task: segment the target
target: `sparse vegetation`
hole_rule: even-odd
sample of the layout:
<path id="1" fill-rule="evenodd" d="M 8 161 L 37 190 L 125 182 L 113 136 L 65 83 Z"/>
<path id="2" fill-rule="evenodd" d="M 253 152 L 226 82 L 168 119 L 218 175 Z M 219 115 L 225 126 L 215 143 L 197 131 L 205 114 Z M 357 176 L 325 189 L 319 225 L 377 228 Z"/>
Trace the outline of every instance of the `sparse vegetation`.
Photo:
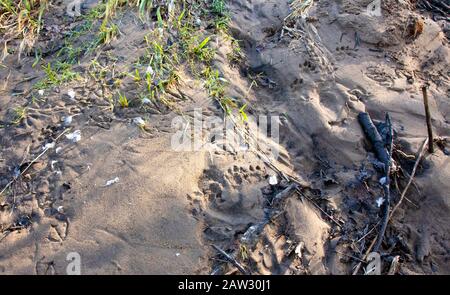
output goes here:
<path id="1" fill-rule="evenodd" d="M 17 125 L 21 123 L 23 119 L 25 119 L 27 115 L 27 111 L 25 107 L 17 107 L 13 110 L 14 114 L 14 118 L 12 122 L 10 122 L 14 125 Z"/>
<path id="2" fill-rule="evenodd" d="M 127 108 L 129 106 L 129 102 L 126 96 L 119 93 L 119 97 L 118 101 L 119 105 L 123 108 Z"/>
<path id="3" fill-rule="evenodd" d="M 42 25 L 42 18 L 48 4 L 48 0 L 0 0 L 0 33 L 5 36 L 4 40 L 10 40 L 16 38 L 20 38 L 21 40 L 18 52 L 19 58 L 23 51 L 26 51 L 32 49 L 38 38 Z M 6 41 L 4 45 L 6 50 L 7 46 Z"/>
<path id="4" fill-rule="evenodd" d="M 35 89 L 44 89 L 49 87 L 56 86 L 69 82 L 80 77 L 80 75 L 72 70 L 72 65 L 68 63 L 64 62 L 58 62 L 53 66 L 49 63 L 43 67 L 45 74 L 45 78 L 36 84 L 35 85 Z"/>

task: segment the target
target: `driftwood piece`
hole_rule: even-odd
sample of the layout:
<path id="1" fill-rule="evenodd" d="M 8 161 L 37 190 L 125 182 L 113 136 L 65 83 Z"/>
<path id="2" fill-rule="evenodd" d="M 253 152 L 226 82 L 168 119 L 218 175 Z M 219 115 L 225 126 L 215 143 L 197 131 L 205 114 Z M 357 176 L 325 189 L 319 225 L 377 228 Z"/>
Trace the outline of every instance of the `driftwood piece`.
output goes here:
<path id="1" fill-rule="evenodd" d="M 359 122 L 363 129 L 365 134 L 372 144 L 377 157 L 386 167 L 386 163 L 390 162 L 388 153 L 385 147 L 385 143 L 382 138 L 374 124 L 369 114 L 367 113 L 359 113 L 358 118 Z"/>
<path id="2" fill-rule="evenodd" d="M 358 117 L 363 128 L 366 130 L 364 126 L 371 130 L 371 134 L 375 137 L 374 139 L 378 141 L 378 139 L 383 146 L 384 153 L 386 152 L 386 161 L 383 161 L 385 169 L 385 182 L 383 186 L 385 194 L 383 215 L 382 219 L 378 222 L 376 226 L 377 226 L 381 223 L 379 234 L 377 236 L 371 243 L 367 249 L 363 259 L 365 261 L 372 250 L 376 252 L 381 245 L 389 220 L 390 214 L 389 215 L 390 199 L 390 173 L 392 161 L 393 141 L 393 130 L 391 120 L 389 114 L 386 114 L 386 123 L 389 130 L 387 140 L 389 143 L 389 151 L 386 150 L 385 144 L 373 123 L 370 117 L 367 113 L 360 113 Z M 362 263 L 360 261 L 356 266 L 353 272 L 353 275 L 357 275 Z M 372 125 L 376 129 L 374 130 L 372 129 Z M 368 133 L 365 134 L 369 137 Z M 372 134 L 376 131 L 375 135 Z"/>
<path id="3" fill-rule="evenodd" d="M 385 196 L 383 206 L 383 214 L 382 221 L 378 237 L 374 247 L 374 251 L 377 252 L 381 246 L 384 236 L 389 220 L 390 212 L 389 214 L 390 206 L 390 174 L 392 161 L 393 141 L 393 130 L 391 120 L 389 114 L 386 114 L 386 123 L 389 129 L 388 137 L 389 143 L 389 150 L 388 159 L 385 163 L 385 181 L 383 187 Z"/>

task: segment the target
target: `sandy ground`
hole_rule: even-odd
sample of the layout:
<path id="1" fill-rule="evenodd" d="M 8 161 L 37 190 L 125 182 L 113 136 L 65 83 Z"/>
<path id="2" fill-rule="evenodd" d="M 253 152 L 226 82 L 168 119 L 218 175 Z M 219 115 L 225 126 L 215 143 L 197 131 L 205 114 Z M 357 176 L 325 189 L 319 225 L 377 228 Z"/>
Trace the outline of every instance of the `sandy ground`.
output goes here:
<path id="1" fill-rule="evenodd" d="M 228 44 L 217 39 L 215 64 L 225 79 L 231 82 L 227 89 L 228 96 L 246 98 L 249 114 L 280 115 L 280 146 L 269 138 L 261 139 L 280 148 L 279 158 L 273 160 L 279 170 L 300 180 L 302 196 L 293 192 L 280 204 L 269 201 L 289 185 L 284 181 L 269 186 L 268 179 L 277 173 L 251 149 L 246 152 L 232 148 L 221 151 L 172 151 L 170 143 L 174 113 L 157 106 L 145 115 L 149 122 L 145 133 L 131 120 L 142 112 L 134 109 L 113 113 L 107 112 L 97 86 L 88 81 L 66 85 L 45 93 L 46 101 L 28 103 L 28 116 L 20 125 L 0 128 L 0 187 L 10 182 L 18 163 L 32 160 L 47 142 L 62 133 L 61 117 L 76 113 L 70 127 L 81 132 L 81 140 L 75 144 L 62 136 L 55 147 L 32 166 L 28 177 L 14 183 L 12 194 L 0 202 L 0 274 L 65 274 L 67 253 L 80 252 L 83 274 L 208 274 L 219 267 L 222 273 L 238 273 L 234 267 L 221 262 L 211 243 L 233 253 L 254 274 L 351 274 L 378 230 L 372 230 L 382 215 L 375 201 L 382 195 L 381 174 L 374 167 L 375 157 L 356 118 L 359 112 L 369 112 L 374 119 L 383 120 L 386 111 L 391 115 L 395 132 L 395 145 L 405 153 L 414 155 L 427 135 L 420 87 L 428 81 L 433 126 L 436 136 L 449 138 L 449 45 L 442 28 L 447 24 L 415 9 L 409 1 L 383 0 L 382 17 L 367 16 L 366 7 L 372 1 L 314 1 L 307 18 L 286 18 L 290 13 L 288 1 L 232 0 L 227 2 L 231 15 L 231 32 L 240 42 L 246 57 L 242 64 L 233 67 L 227 60 Z M 450 171 L 447 145 L 443 142 L 432 155 L 427 154 L 419 167 L 414 186 L 390 223 L 382 250 L 384 274 L 395 256 L 400 255 L 400 274 L 449 274 L 450 243 Z M 0 98 L 1 122 L 8 122 L 13 108 L 26 102 L 29 89 L 39 74 L 37 68 L 31 68 L 33 57 L 25 57 L 20 61 L 9 55 L 4 62 L 8 68 L 0 70 L 0 82 L 5 81 Z M 102 53 L 123 57 L 117 66 L 128 63 L 140 53 L 139 42 L 144 34 L 128 14 L 121 18 L 122 36 Z M 179 107 L 190 117 L 194 108 L 202 107 L 204 117 L 222 116 L 222 111 L 187 74 L 180 90 L 192 99 L 178 103 Z M 396 160 L 406 172 L 396 174 L 398 188 L 393 188 L 393 199 L 397 201 L 415 161 L 396 154 Z M 269 211 L 277 213 L 252 243 L 244 245 L 241 238 L 250 227 L 262 221 Z M 408 24 L 411 18 L 423 20 L 423 33 L 409 34 Z M 68 89 L 76 90 L 75 100 L 66 95 Z M 81 70 L 88 67 L 88 59 L 79 64 Z M 251 87 L 250 77 L 255 77 L 258 87 Z M 106 182 L 117 177 L 118 182 L 106 187 Z M 132 84 L 123 87 L 133 94 Z"/>

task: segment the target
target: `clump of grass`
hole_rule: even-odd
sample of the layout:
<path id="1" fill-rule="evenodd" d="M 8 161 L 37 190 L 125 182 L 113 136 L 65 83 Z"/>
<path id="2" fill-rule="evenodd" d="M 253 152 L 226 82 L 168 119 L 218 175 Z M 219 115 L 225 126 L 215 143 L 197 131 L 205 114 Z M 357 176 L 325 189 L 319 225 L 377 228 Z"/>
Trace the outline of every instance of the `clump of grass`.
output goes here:
<path id="1" fill-rule="evenodd" d="M 235 64 L 239 63 L 243 60 L 244 56 L 244 55 L 240 46 L 239 41 L 231 37 L 231 53 L 230 51 L 227 55 L 228 61 L 229 59 L 230 63 Z"/>
<path id="2" fill-rule="evenodd" d="M 0 0 L 0 33 L 6 36 L 5 40 L 19 38 L 22 40 L 19 46 L 19 59 L 22 52 L 32 49 L 38 38 L 40 30 L 42 26 L 42 19 L 44 12 L 47 7 L 47 0 Z"/>
<path id="3" fill-rule="evenodd" d="M 197 45 L 192 48 L 192 53 L 196 55 L 199 60 L 207 62 L 211 61 L 214 56 L 215 53 L 213 49 L 212 49 L 207 46 L 210 41 L 211 38 L 212 37 L 208 36 L 201 42 Z"/>
<path id="4" fill-rule="evenodd" d="M 14 114 L 14 118 L 12 122 L 10 122 L 14 125 L 17 125 L 21 123 L 23 119 L 25 119 L 27 115 L 27 111 L 25 107 L 17 107 L 13 110 Z"/>
<path id="5" fill-rule="evenodd" d="M 146 12 L 147 11 L 152 8 L 153 0 L 137 0 L 135 5 L 139 7 L 139 13 L 142 17 Z"/>
<path id="6" fill-rule="evenodd" d="M 169 107 L 172 105 L 171 101 L 166 96 L 168 90 L 178 84 L 181 78 L 178 72 L 178 69 L 180 61 L 176 44 L 168 44 L 167 39 L 162 36 L 157 30 L 144 37 L 144 40 L 148 46 L 144 55 L 138 58 L 138 59 L 134 64 L 134 69 L 127 75 L 133 77 L 134 82 L 139 86 L 145 87 L 145 92 L 144 96 L 152 100 L 157 100 Z"/>
<path id="7" fill-rule="evenodd" d="M 116 36 L 120 33 L 118 26 L 114 24 L 108 25 L 101 24 L 103 25 L 100 27 L 100 31 L 98 35 L 97 39 L 95 43 L 95 47 L 105 44 L 109 44 L 112 40 L 114 40 Z"/>
<path id="8" fill-rule="evenodd" d="M 80 77 L 78 73 L 74 72 L 72 69 L 72 65 L 68 63 L 64 62 L 56 62 L 54 67 L 49 63 L 45 66 L 42 67 L 46 75 L 44 79 L 38 82 L 35 86 L 35 88 L 40 89 L 44 89 L 49 87 L 56 86 L 69 82 Z"/>
<path id="9" fill-rule="evenodd" d="M 132 76 L 135 82 L 138 83 L 142 81 L 141 76 L 139 71 L 140 70 L 136 68 L 134 74 Z"/>
<path id="10" fill-rule="evenodd" d="M 245 110 L 247 106 L 247 104 L 245 104 L 239 109 L 239 113 L 242 121 L 244 122 L 248 122 L 248 117 L 245 111 Z"/>
<path id="11" fill-rule="evenodd" d="M 123 108 L 128 108 L 129 106 L 129 101 L 124 93 L 124 95 L 123 95 L 119 93 L 119 97 L 118 101 L 119 105 Z"/>
<path id="12" fill-rule="evenodd" d="M 220 99 L 224 96 L 225 92 L 225 79 L 221 78 L 218 70 L 214 70 L 210 67 L 206 67 L 202 74 L 205 79 L 204 86 L 208 93 L 210 97 L 221 100 Z"/>
<path id="13" fill-rule="evenodd" d="M 224 15 L 226 11 L 226 5 L 224 0 L 212 0 L 211 7 L 212 12 L 219 15 Z"/>

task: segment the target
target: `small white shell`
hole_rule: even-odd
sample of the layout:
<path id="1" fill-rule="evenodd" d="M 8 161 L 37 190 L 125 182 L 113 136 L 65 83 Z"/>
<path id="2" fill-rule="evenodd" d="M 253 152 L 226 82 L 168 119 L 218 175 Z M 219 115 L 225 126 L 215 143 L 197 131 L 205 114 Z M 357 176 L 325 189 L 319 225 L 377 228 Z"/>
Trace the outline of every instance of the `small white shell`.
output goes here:
<path id="1" fill-rule="evenodd" d="M 272 185 L 276 185 L 278 184 L 278 180 L 276 175 L 275 174 L 269 177 L 269 184 Z"/>
<path id="2" fill-rule="evenodd" d="M 146 73 L 150 74 L 150 76 L 153 76 L 154 75 L 154 71 L 152 67 L 150 66 L 152 65 L 149 65 L 146 70 Z"/>
<path id="3" fill-rule="evenodd" d="M 72 123 L 73 119 L 73 116 L 68 116 L 64 118 L 64 126 L 68 126 Z"/>
<path id="4" fill-rule="evenodd" d="M 139 126 L 143 126 L 145 125 L 145 121 L 140 117 L 137 117 L 133 119 L 133 123 L 134 123 Z"/>
<path id="5" fill-rule="evenodd" d="M 76 94 L 74 90 L 73 89 L 69 89 L 67 93 L 70 98 L 73 99 L 75 98 Z"/>
<path id="6" fill-rule="evenodd" d="M 72 133 L 68 133 L 70 134 L 65 135 L 67 139 L 68 139 L 75 143 L 76 142 L 80 141 L 81 139 L 81 131 L 79 130 L 77 130 Z"/>
<path id="7" fill-rule="evenodd" d="M 106 182 L 105 186 L 109 186 L 115 183 L 119 182 L 119 177 L 117 177 L 113 179 Z"/>
<path id="8" fill-rule="evenodd" d="M 45 147 L 44 145 L 43 150 L 47 150 L 55 147 L 55 142 L 53 142 L 45 144 Z"/>
<path id="9" fill-rule="evenodd" d="M 381 197 L 377 199 L 376 202 L 378 208 L 380 208 L 384 202 L 385 201 L 384 198 Z"/>

